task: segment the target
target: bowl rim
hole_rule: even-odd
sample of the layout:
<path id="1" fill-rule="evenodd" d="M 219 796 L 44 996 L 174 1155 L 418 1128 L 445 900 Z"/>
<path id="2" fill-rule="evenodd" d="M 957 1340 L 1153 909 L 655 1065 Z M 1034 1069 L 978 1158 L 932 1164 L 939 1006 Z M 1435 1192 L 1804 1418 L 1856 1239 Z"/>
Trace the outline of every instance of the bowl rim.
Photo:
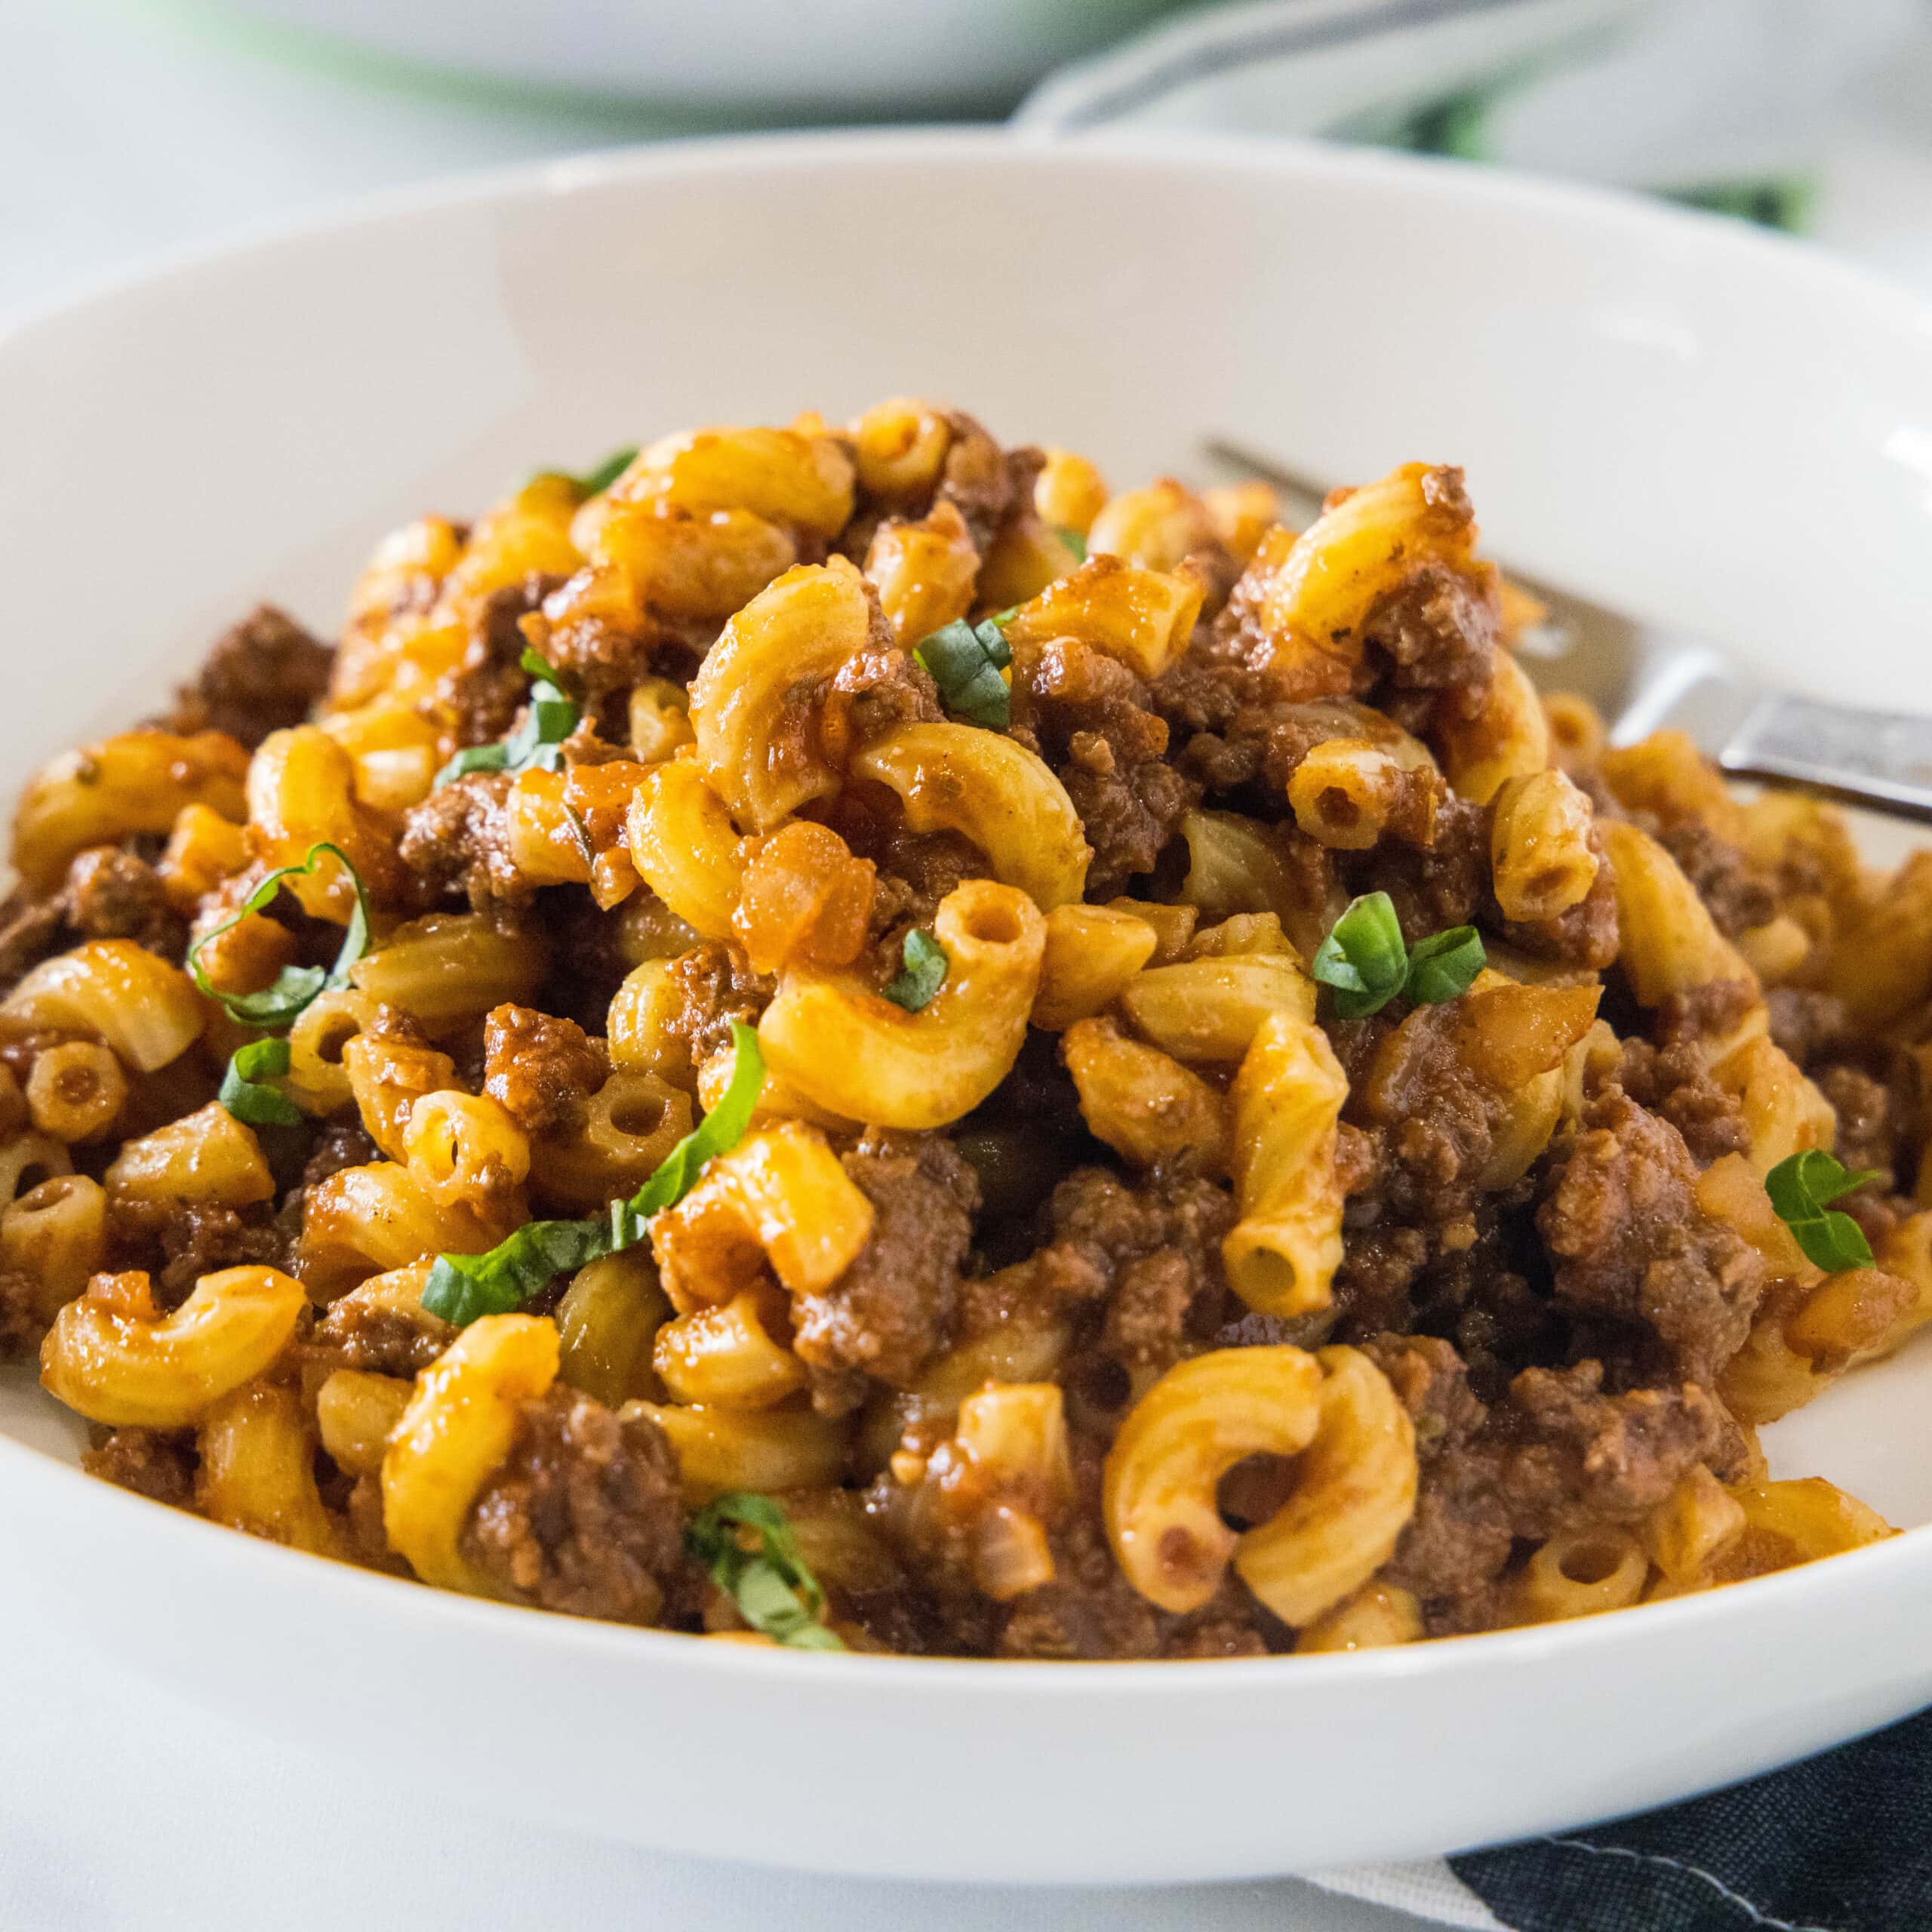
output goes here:
<path id="1" fill-rule="evenodd" d="M 1808 239 L 1612 185 L 1535 175 L 1462 158 L 1340 144 L 1300 137 L 1109 125 L 1071 131 L 1021 124 L 964 123 L 683 137 L 597 146 L 331 198 L 292 216 L 269 216 L 242 223 L 222 238 L 155 251 L 72 281 L 0 318 L 0 355 L 17 350 L 29 336 L 73 320 L 79 312 L 139 296 L 165 283 L 377 226 L 475 209 L 494 203 L 567 195 L 665 177 L 752 176 L 798 163 L 858 168 L 895 159 L 998 167 L 1066 162 L 1102 168 L 1156 163 L 1210 172 L 1254 172 L 1404 189 L 1418 195 L 1563 217 L 1626 233 L 1675 235 L 1679 244 L 1777 264 L 1891 310 L 1893 320 L 1932 337 L 1932 298 Z"/>
<path id="2" fill-rule="evenodd" d="M 248 1567 L 268 1586 L 277 1575 L 313 1596 L 327 1592 L 343 1612 L 400 1613 L 428 1627 L 454 1623 L 494 1641 L 521 1637 L 543 1651 L 623 1665 L 677 1663 L 724 1675 L 810 1672 L 811 1684 L 930 1689 L 950 1698 L 983 1697 L 992 1684 L 1012 1682 L 1003 1695 L 1111 1700 L 1130 1685 L 1195 1703 L 1297 1684 L 1312 1690 L 1342 1683 L 1391 1687 L 1462 1666 L 1482 1675 L 1592 1654 L 1721 1620 L 1735 1626 L 1740 1591 L 1767 1617 L 1780 1600 L 1814 1596 L 1821 1612 L 1835 1595 L 1860 1589 L 1903 1589 L 1891 1571 L 1932 1571 L 1932 1524 L 1906 1529 L 1882 1541 L 1726 1586 L 1580 1618 L 1367 1650 L 1220 1659 L 1103 1660 L 996 1659 L 849 1651 L 832 1653 L 706 1641 L 704 1636 L 537 1610 L 468 1595 L 278 1545 L 124 1489 L 0 1434 L 0 1478 L 10 1489 L 15 1470 L 65 1479 L 76 1509 L 98 1515 L 101 1537 L 125 1546 L 180 1528 L 204 1540 L 211 1569 Z"/>
<path id="3" fill-rule="evenodd" d="M 1932 304 L 1869 269 L 1804 242 L 1613 188 L 1532 177 L 1475 164 L 1281 137 L 1108 128 L 1079 133 L 972 126 L 710 137 L 618 147 L 470 172 L 341 200 L 291 220 L 253 224 L 217 245 L 176 250 L 97 276 L 0 324 L 0 366 L 42 333 L 161 287 L 376 226 L 669 179 L 752 177 L 804 164 L 867 169 L 909 161 L 976 168 L 1069 164 L 1099 171 L 1155 165 L 1208 178 L 1223 174 L 1352 185 L 1583 223 L 1661 245 L 1760 261 L 1863 305 L 1874 323 L 1932 336 Z M 990 1676 L 983 1659 L 792 1653 L 525 1609 L 293 1551 L 174 1509 L 173 1527 L 141 1512 L 166 1509 L 8 1435 L 0 1434 L 0 1488 L 54 1481 L 62 1513 L 131 1547 L 177 1527 L 205 1538 L 208 1567 L 246 1566 L 267 1586 L 303 1586 L 292 1564 L 307 1564 L 307 1589 L 329 1594 L 343 1610 L 454 1622 L 494 1641 L 520 1640 L 549 1654 L 664 1665 L 736 1677 L 783 1672 L 788 1684 L 916 1687 L 949 1700 L 998 1696 L 1112 1701 L 1131 1686 L 1135 1695 L 1219 1703 L 1286 1685 L 1391 1686 L 1461 1669 L 1484 1675 L 1558 1658 L 1578 1658 L 1735 1617 L 1740 1589 L 1768 1615 L 1778 1600 L 1814 1598 L 1820 1608 L 1854 1589 L 1903 1589 L 1903 1572 L 1932 1571 L 1932 1525 L 1746 1583 L 1644 1606 L 1640 1624 L 1614 1614 L 1371 1651 L 1197 1661 L 1186 1670 L 1151 1668 L 1149 1662 L 1004 1660 Z"/>

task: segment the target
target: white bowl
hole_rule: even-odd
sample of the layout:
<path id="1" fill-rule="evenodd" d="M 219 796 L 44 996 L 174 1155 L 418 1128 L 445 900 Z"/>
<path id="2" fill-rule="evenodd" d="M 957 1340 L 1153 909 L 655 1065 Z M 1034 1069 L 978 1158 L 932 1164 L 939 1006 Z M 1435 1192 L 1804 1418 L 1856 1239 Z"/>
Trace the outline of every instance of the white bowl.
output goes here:
<path id="1" fill-rule="evenodd" d="M 1867 702 L 1924 704 L 1932 610 L 1932 323 L 1904 299 L 1798 248 L 1698 218 L 1443 165 L 1277 146 L 1048 144 L 949 134 L 733 143 L 578 161 L 408 198 L 110 293 L 0 339 L 0 565 L 10 625 L 0 772 L 140 712 L 220 625 L 263 595 L 330 623 L 371 540 L 423 506 L 466 509 L 536 461 L 580 463 L 638 434 L 710 420 L 774 420 L 909 389 L 952 395 L 1004 434 L 1087 448 L 1121 479 L 1187 466 L 1200 432 L 1219 429 L 1337 476 L 1367 476 L 1411 455 L 1464 461 L 1497 551 L 1577 588 L 1709 631 L 1786 681 Z M 430 1831 L 443 1790 L 652 1844 L 850 1872 L 1008 1881 L 1224 1878 L 1443 1850 L 1647 1805 L 1759 1770 L 1899 1716 L 1932 1697 L 1932 1536 L 1923 1531 L 1798 1571 L 1607 1619 L 1375 1654 L 1190 1666 L 988 1665 L 768 1654 L 496 1607 L 284 1552 L 85 1480 L 70 1468 L 76 1436 L 20 1371 L 0 1385 L 1 1601 L 20 1642 L 43 1620 L 84 1632 L 191 1694 L 351 1758 L 360 1780 L 395 1782 Z M 1829 1475 L 1905 1524 L 1932 1520 L 1932 1352 L 1914 1347 L 1770 1432 L 1781 1470 Z"/>

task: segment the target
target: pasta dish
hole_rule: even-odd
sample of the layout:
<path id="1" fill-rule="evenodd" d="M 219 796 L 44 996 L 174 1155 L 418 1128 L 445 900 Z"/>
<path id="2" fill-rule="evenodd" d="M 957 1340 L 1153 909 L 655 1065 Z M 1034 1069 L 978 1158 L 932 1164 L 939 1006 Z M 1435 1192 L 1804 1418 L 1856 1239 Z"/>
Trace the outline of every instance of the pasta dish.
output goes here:
<path id="1" fill-rule="evenodd" d="M 88 1426 L 87 1469 L 145 1497 L 300 1550 L 509 1604 L 792 1648 L 1029 1659 L 1221 1658 L 1365 1647 L 1571 1617 L 1726 1585 L 1891 1535 L 1875 1512 L 1823 1480 L 1770 1481 L 1755 1433 L 1932 1318 L 1932 1192 L 1923 1084 L 1932 1045 L 1932 852 L 1877 875 L 1829 806 L 1789 794 L 1740 798 L 1681 736 L 1614 747 L 1586 703 L 1534 690 L 1515 651 L 1539 611 L 1482 558 L 1461 472 L 1414 462 L 1286 528 L 1267 488 L 1110 489 L 1078 454 L 1001 445 L 964 414 L 897 399 L 854 419 L 674 435 L 580 475 L 541 472 L 472 524 L 426 515 L 376 549 L 332 647 L 266 606 L 229 632 L 167 715 L 57 758 L 25 789 L 0 936 L 0 1343 Z"/>

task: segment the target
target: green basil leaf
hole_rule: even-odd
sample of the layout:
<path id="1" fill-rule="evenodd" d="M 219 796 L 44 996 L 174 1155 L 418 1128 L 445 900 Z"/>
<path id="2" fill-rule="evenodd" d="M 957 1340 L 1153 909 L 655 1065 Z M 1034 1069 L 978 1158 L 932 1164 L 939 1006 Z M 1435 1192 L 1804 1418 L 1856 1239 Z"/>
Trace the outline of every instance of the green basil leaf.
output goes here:
<path id="1" fill-rule="evenodd" d="M 1408 958 L 1392 902 L 1386 893 L 1379 891 L 1355 898 L 1342 913 L 1317 951 L 1310 969 L 1314 979 L 1332 989 L 1337 1012 L 1343 1018 L 1360 1018 L 1377 1011 L 1403 989 L 1408 974 Z"/>
<path id="2" fill-rule="evenodd" d="M 717 1106 L 672 1152 L 635 1196 L 612 1202 L 606 1216 L 593 1220 L 530 1222 L 488 1252 L 478 1255 L 439 1255 L 433 1266 L 421 1303 L 428 1311 L 461 1327 L 484 1315 L 514 1312 L 541 1292 L 559 1274 L 574 1272 L 596 1259 L 638 1245 L 648 1238 L 651 1218 L 688 1194 L 707 1161 L 742 1140 L 764 1081 L 764 1067 L 754 1029 L 734 1022 L 735 1055 L 731 1078 Z"/>
<path id="3" fill-rule="evenodd" d="M 586 497 L 602 494 L 623 473 L 639 453 L 637 445 L 628 445 L 614 450 L 589 471 L 571 478 Z"/>
<path id="4" fill-rule="evenodd" d="M 461 778 L 478 771 L 494 771 L 503 770 L 508 764 L 508 750 L 503 741 L 466 748 L 455 755 L 437 774 L 432 789 L 440 790 Z"/>
<path id="5" fill-rule="evenodd" d="M 288 1074 L 291 1063 L 291 1048 L 285 1038 L 266 1038 L 245 1045 L 233 1054 L 224 1073 L 218 1096 L 221 1106 L 238 1120 L 251 1126 L 297 1126 L 306 1118 L 299 1107 L 278 1088 L 259 1082 Z"/>
<path id="6" fill-rule="evenodd" d="M 695 1183 L 703 1167 L 714 1155 L 728 1151 L 743 1137 L 764 1082 L 765 1069 L 755 1030 L 745 1023 L 734 1021 L 734 1060 L 731 1079 L 718 1103 L 690 1135 L 678 1143 L 638 1193 L 628 1203 L 613 1203 L 612 1231 L 631 1235 L 620 1246 L 632 1245 L 642 1239 L 651 1217 L 683 1198 Z"/>
<path id="7" fill-rule="evenodd" d="M 934 679 L 947 710 L 954 715 L 992 729 L 1005 730 L 1011 720 L 1011 693 L 1001 672 L 1011 663 L 1011 650 L 996 620 L 986 619 L 976 628 L 961 618 L 926 637 L 915 648 L 914 657 Z"/>
<path id="8" fill-rule="evenodd" d="M 1831 1155 L 1815 1148 L 1802 1151 L 1777 1164 L 1764 1177 L 1764 1186 L 1776 1214 L 1790 1229 L 1802 1251 L 1817 1266 L 1830 1272 L 1872 1265 L 1874 1255 L 1859 1223 L 1842 1211 L 1829 1210 L 1829 1203 L 1881 1177 L 1879 1170 L 1848 1171 Z"/>
<path id="9" fill-rule="evenodd" d="M 685 1533 L 686 1550 L 734 1603 L 750 1626 L 789 1647 L 842 1651 L 844 1644 L 824 1623 L 825 1593 L 798 1551 L 795 1534 L 782 1509 L 769 1497 L 737 1491 L 718 1497 L 694 1515 Z"/>
<path id="10" fill-rule="evenodd" d="M 186 964 L 199 990 L 220 1002 L 236 1020 L 266 1029 L 285 1029 L 322 992 L 347 986 L 350 968 L 367 953 L 370 933 L 370 909 L 365 883 L 345 854 L 333 844 L 319 843 L 311 848 L 303 863 L 272 871 L 256 887 L 238 912 L 205 934 L 189 949 Z M 272 903 L 289 878 L 314 874 L 324 857 L 334 857 L 344 869 L 355 890 L 355 903 L 336 963 L 327 971 L 312 967 L 286 967 L 268 989 L 248 995 L 230 995 L 216 989 L 209 980 L 199 957 L 206 945 Z"/>
<path id="11" fill-rule="evenodd" d="M 1831 1155 L 1820 1149 L 1802 1150 L 1776 1164 L 1766 1175 L 1764 1185 L 1777 1214 L 1788 1223 L 1817 1218 L 1831 1202 L 1880 1177 L 1880 1170 L 1849 1171 Z"/>
<path id="12" fill-rule="evenodd" d="M 1813 1218 L 1802 1219 L 1789 1223 L 1801 1249 L 1814 1264 L 1830 1273 L 1873 1265 L 1874 1256 L 1868 1240 L 1858 1223 L 1847 1214 L 1833 1209 Z"/>
<path id="13" fill-rule="evenodd" d="M 906 934 L 902 949 L 903 969 L 883 989 L 884 998 L 909 1011 L 920 1011 L 937 993 L 947 977 L 949 963 L 944 949 L 931 934 L 916 928 Z"/>
<path id="14" fill-rule="evenodd" d="M 610 1252 L 608 1231 L 599 1221 L 535 1221 L 527 1223 L 496 1247 L 482 1255 L 439 1255 L 434 1265 L 420 1304 L 426 1311 L 458 1326 L 465 1326 L 483 1315 L 512 1312 L 525 1306 L 561 1274 L 574 1272 Z"/>
<path id="15" fill-rule="evenodd" d="M 1485 965 L 1485 952 L 1475 927 L 1465 925 L 1423 938 L 1410 952 L 1405 990 L 1415 1002 L 1432 1004 L 1446 1003 L 1464 993 Z"/>
<path id="16" fill-rule="evenodd" d="M 1084 534 L 1071 527 L 1061 527 L 1056 532 L 1059 540 L 1064 546 L 1073 552 L 1079 561 L 1084 563 L 1089 557 L 1088 540 Z"/>

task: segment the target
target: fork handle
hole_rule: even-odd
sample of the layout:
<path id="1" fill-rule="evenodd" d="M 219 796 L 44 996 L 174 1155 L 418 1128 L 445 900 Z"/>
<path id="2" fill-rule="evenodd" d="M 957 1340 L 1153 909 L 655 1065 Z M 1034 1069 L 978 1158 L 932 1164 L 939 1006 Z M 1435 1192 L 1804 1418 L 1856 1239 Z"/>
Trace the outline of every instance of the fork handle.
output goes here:
<path id="1" fill-rule="evenodd" d="M 1932 719 L 1860 710 L 1789 695 L 1769 694 L 1758 700 L 1718 754 L 1718 763 L 1728 772 L 1771 783 L 1804 786 L 1852 804 L 1932 823 Z"/>

